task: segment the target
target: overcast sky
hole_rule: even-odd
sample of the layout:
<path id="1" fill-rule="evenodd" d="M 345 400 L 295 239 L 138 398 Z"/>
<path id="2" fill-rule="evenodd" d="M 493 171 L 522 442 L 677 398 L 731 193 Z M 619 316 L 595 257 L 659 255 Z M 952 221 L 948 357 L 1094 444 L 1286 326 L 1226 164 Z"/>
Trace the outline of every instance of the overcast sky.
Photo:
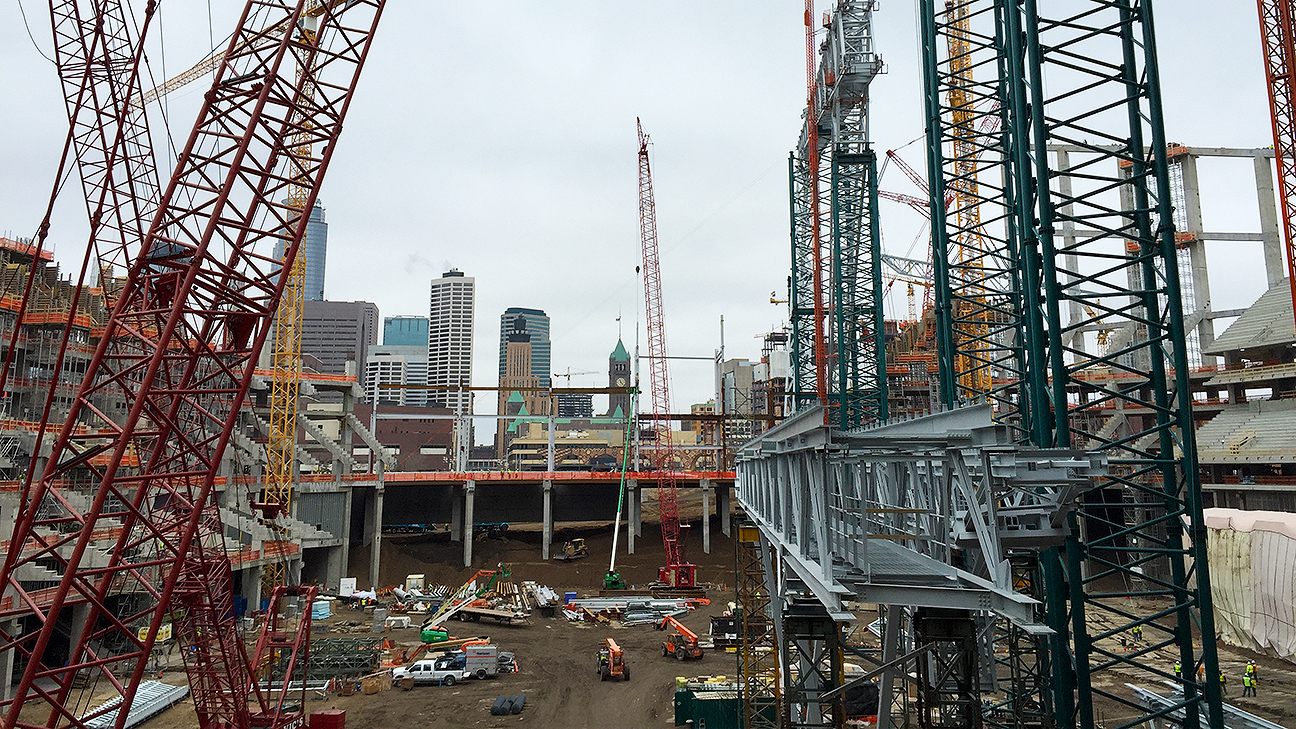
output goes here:
<path id="1" fill-rule="evenodd" d="M 620 325 L 631 350 L 643 297 L 637 212 L 636 115 L 651 134 L 669 348 L 674 355 L 711 355 L 719 343 L 719 319 L 724 315 L 727 355 L 759 359 L 761 335 L 786 321 L 785 307 L 768 304 L 772 290 L 782 297 L 790 263 L 786 158 L 799 133 L 805 93 L 802 5 L 794 0 L 607 2 L 439 2 L 392 0 L 387 8 L 322 194 L 330 230 L 326 293 L 329 299 L 374 301 L 383 315 L 427 314 L 428 282 L 452 265 L 477 279 L 474 385 L 496 384 L 499 315 L 510 305 L 544 309 L 552 317 L 553 369 L 601 373 L 571 378 L 575 384 L 601 385 Z M 1269 147 L 1272 143 L 1254 3 L 1158 3 L 1158 34 L 1169 139 L 1193 146 Z M 67 124 L 54 71 L 29 40 L 19 9 L 25 9 L 36 44 L 49 54 L 48 4 L 30 0 L 1 0 L 0 25 L 0 234 L 30 237 L 43 212 Z M 914 2 L 883 0 L 875 16 L 875 42 L 889 70 L 872 84 L 873 137 L 879 150 L 901 147 L 923 134 Z M 208 3 L 162 0 L 162 37 L 149 56 L 154 73 L 163 78 L 190 66 L 233 31 L 242 2 L 218 0 Z M 1205 162 L 1200 170 L 1207 230 L 1259 230 L 1250 162 Z M 1246 306 L 1265 285 L 1258 243 L 1227 243 L 1208 250 L 1214 309 Z M 86 236 L 85 209 L 73 185 L 61 201 L 50 236 L 60 261 L 78 260 Z M 677 410 L 713 396 L 712 371 L 707 363 L 673 364 L 674 405 Z M 915 212 L 884 201 L 882 223 L 887 251 L 904 255 L 920 228 Z M 186 137 L 209 78 L 172 95 L 168 103 L 174 137 Z M 886 189 L 917 194 L 893 167 L 882 181 Z M 905 317 L 906 300 L 900 285 L 888 299 L 889 317 Z M 914 167 L 924 168 L 921 141 L 901 151 Z M 493 412 L 494 397 L 479 399 L 477 412 Z"/>

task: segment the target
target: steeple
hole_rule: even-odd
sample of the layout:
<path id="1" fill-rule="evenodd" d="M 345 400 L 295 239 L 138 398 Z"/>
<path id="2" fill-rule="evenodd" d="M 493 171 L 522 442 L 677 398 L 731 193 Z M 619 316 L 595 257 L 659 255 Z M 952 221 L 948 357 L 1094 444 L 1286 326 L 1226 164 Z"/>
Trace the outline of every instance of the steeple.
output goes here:
<path id="1" fill-rule="evenodd" d="M 619 337 L 616 347 L 611 354 L 609 358 L 611 361 L 624 362 L 629 362 L 630 358 L 629 354 L 620 338 Z"/>

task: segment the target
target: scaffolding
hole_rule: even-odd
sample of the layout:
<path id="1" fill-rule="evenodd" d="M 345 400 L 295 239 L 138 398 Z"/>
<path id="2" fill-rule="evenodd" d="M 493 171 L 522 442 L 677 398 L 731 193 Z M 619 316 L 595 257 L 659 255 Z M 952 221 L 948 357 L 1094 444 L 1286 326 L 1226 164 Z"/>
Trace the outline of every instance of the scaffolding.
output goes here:
<path id="1" fill-rule="evenodd" d="M 738 658 L 743 688 L 745 729 L 774 729 L 779 726 L 781 689 L 780 684 L 778 640 L 771 608 L 773 572 L 766 572 L 766 562 L 761 555 L 770 549 L 762 543 L 758 528 L 735 519 L 737 601 L 742 613 L 741 636 L 742 642 Z"/>

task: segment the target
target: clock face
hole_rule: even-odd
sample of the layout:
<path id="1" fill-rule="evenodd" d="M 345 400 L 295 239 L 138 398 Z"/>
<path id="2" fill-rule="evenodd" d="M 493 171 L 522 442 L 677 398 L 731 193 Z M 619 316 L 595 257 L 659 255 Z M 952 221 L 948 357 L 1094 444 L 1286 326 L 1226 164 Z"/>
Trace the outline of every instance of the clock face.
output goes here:
<path id="1" fill-rule="evenodd" d="M 618 377 L 616 380 L 616 385 L 619 387 L 624 387 L 626 384 L 626 379 L 623 377 Z"/>

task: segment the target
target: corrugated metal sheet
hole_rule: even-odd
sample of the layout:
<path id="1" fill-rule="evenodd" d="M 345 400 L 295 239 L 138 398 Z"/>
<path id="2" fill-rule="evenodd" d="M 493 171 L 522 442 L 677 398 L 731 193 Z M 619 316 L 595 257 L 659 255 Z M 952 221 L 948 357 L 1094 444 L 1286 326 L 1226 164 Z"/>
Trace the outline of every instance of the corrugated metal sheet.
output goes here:
<path id="1" fill-rule="evenodd" d="M 1284 279 L 1265 293 L 1206 348 L 1202 351 L 1207 354 L 1220 354 L 1227 351 L 1285 345 L 1296 341 L 1296 324 L 1293 319 L 1291 295 L 1288 279 Z"/>
<path id="2" fill-rule="evenodd" d="M 190 694 L 188 685 L 175 686 L 156 681 L 145 681 L 139 685 L 132 705 L 127 716 L 123 727 L 130 729 L 141 724 L 159 714 L 182 700 Z M 86 722 L 84 726 L 94 729 L 112 727 L 115 723 L 120 709 L 115 708 Z M 104 703 L 87 713 L 87 715 L 94 714 L 106 708 L 115 707 L 122 702 L 120 695 Z"/>
<path id="3" fill-rule="evenodd" d="M 340 492 L 331 492 L 327 493 L 308 493 L 298 496 L 297 519 L 308 524 L 315 525 L 319 528 L 332 534 L 336 537 L 341 537 L 345 532 L 345 494 Z"/>

